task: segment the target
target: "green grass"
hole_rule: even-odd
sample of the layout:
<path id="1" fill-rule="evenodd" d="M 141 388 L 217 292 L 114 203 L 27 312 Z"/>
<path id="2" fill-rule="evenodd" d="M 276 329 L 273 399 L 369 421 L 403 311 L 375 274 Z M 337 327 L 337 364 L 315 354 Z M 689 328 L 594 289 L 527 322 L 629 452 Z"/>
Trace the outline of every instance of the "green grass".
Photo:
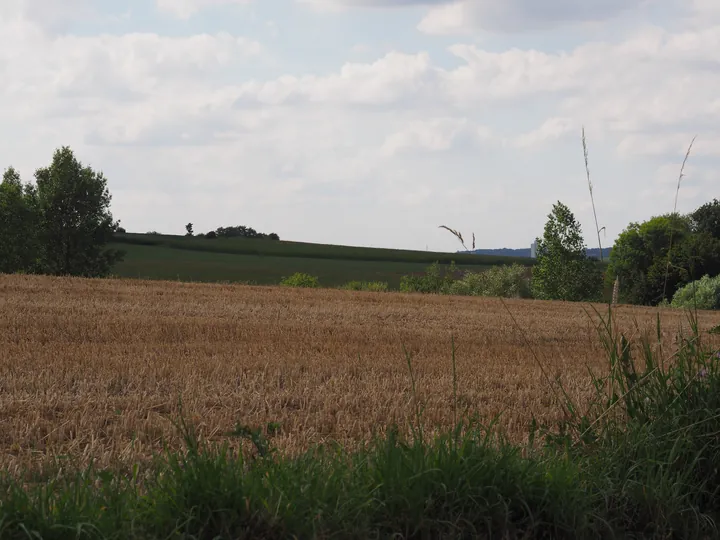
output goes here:
<path id="1" fill-rule="evenodd" d="M 418 263 L 428 264 L 437 261 L 443 264 L 450 264 L 453 260 L 459 265 L 474 265 L 489 266 L 501 264 L 511 264 L 515 262 L 528 266 L 535 264 L 533 259 L 521 257 L 511 257 L 434 252 L 332 245 L 284 241 L 273 241 L 265 239 L 250 239 L 238 238 L 209 240 L 204 238 L 167 235 L 154 235 L 125 233 L 115 235 L 115 242 L 169 247 L 176 249 L 206 252 L 272 256 L 363 261 Z"/>
<path id="2" fill-rule="evenodd" d="M 658 316 L 657 336 L 646 334 L 631 343 L 616 331 L 610 316 L 599 320 L 598 331 L 610 364 L 609 375 L 595 379 L 596 399 L 588 410 L 579 412 L 563 389 L 554 388 L 567 415 L 554 429 L 532 426 L 528 447 L 508 445 L 499 431 L 467 418 L 455 430 L 430 439 L 418 429 L 401 432 L 394 427 L 353 453 L 326 444 L 298 457 L 277 456 L 262 431 L 239 426 L 234 435 L 248 439 L 256 449 L 251 453 L 233 454 L 226 443 L 205 445 L 182 419 L 176 424 L 186 440 L 185 451 L 161 455 L 146 475 L 128 475 L 92 470 L 56 475 L 40 485 L 22 486 L 8 475 L 1 477 L 0 538 L 200 538 L 717 538 L 720 513 L 720 353 L 707 347 L 691 314 L 691 335 L 679 334 L 673 364 L 656 345 L 661 333 Z M 415 394 L 418 422 L 423 408 Z M 408 356 L 409 377 L 413 380 L 413 364 Z M 454 345 L 451 368 L 456 381 Z"/>
<path id="3" fill-rule="evenodd" d="M 282 278 L 299 272 L 317 276 L 323 288 L 341 286 L 350 281 L 386 281 L 391 288 L 398 289 L 402 275 L 425 272 L 427 264 L 421 262 L 339 259 L 265 255 L 239 254 L 174 248 L 167 244 L 151 245 L 129 244 L 110 244 L 110 248 L 126 250 L 125 260 L 113 266 L 113 274 L 119 277 L 208 282 L 252 282 L 261 285 L 278 284 Z M 489 268 L 483 265 L 460 265 L 459 268 L 478 270 Z M 235 242 L 241 246 L 244 241 L 228 241 L 231 245 Z M 247 240 L 248 243 L 265 241 Z"/>

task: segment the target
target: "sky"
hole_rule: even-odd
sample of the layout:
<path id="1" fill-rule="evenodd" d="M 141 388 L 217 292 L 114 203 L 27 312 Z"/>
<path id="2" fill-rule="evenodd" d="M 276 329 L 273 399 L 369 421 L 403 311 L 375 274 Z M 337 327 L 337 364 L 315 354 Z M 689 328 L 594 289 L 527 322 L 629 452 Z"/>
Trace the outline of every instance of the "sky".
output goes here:
<path id="1" fill-rule="evenodd" d="M 680 167 L 689 143 L 697 135 L 679 191 L 677 211 L 688 212 L 720 194 L 720 2 L 712 0 L 295 0 L 0 0 L 0 167 L 14 166 L 30 182 L 36 169 L 48 165 L 56 148 L 70 146 L 80 161 L 105 174 L 112 197 L 112 213 L 128 231 L 183 234 L 189 221 L 199 233 L 222 226 L 243 225 L 290 240 L 351 245 L 443 251 L 460 250 L 459 242 L 439 225 L 448 225 L 469 238 L 474 231 L 479 248 L 526 247 L 541 233 L 554 203 L 561 200 L 576 214 L 589 248 L 598 246 L 580 132 L 586 130 L 590 174 L 603 246 L 609 246 L 628 224 L 673 210 Z"/>

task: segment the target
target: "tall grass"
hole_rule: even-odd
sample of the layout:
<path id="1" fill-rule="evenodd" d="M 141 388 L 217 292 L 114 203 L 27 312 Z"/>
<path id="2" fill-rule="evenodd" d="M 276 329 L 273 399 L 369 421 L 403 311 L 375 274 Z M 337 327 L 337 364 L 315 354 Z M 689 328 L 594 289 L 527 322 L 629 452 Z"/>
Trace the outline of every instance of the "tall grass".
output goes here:
<path id="1" fill-rule="evenodd" d="M 582 142 L 586 175 L 593 211 L 598 242 L 599 252 L 601 263 L 603 260 L 603 251 L 600 236 L 600 232 L 606 228 L 604 227 L 600 228 L 598 222 L 593 191 L 593 185 L 590 178 L 588 149 L 587 146 L 584 125 L 582 131 Z"/>

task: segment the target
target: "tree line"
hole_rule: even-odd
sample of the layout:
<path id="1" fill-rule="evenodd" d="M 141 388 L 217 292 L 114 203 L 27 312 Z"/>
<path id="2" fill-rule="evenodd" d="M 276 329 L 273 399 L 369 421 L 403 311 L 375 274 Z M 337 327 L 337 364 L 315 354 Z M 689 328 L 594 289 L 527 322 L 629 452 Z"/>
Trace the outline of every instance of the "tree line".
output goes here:
<path id="1" fill-rule="evenodd" d="M 688 214 L 670 213 L 654 217 L 641 223 L 631 222 L 619 236 L 610 252 L 608 265 L 604 272 L 598 263 L 587 257 L 581 227 L 568 207 L 559 201 L 554 205 L 546 223 L 543 237 L 538 239 L 537 252 L 538 263 L 533 270 L 532 282 L 533 296 L 540 299 L 579 301 L 596 301 L 602 299 L 604 290 L 618 279 L 620 286 L 620 301 L 627 304 L 654 305 L 671 302 L 676 292 L 685 286 L 705 276 L 714 277 L 720 275 L 720 201 L 714 199 Z"/>
<path id="2" fill-rule="evenodd" d="M 537 239 L 537 263 L 532 271 L 531 286 L 532 297 L 540 299 L 576 301 L 600 301 L 616 279 L 620 282 L 620 301 L 629 304 L 652 305 L 671 302 L 677 291 L 700 278 L 720 276 L 720 201 L 714 199 L 686 215 L 671 213 L 653 217 L 641 223 L 632 222 L 622 231 L 611 250 L 606 268 L 589 257 L 580 226 L 570 209 L 559 200 L 553 207 L 545 226 L 543 237 Z M 68 146 L 54 151 L 51 165 L 35 170 L 35 184 L 23 182 L 17 170 L 10 166 L 4 173 L 0 187 L 0 273 L 35 273 L 92 277 L 107 276 L 115 263 L 122 260 L 124 252 L 106 246 L 116 234 L 124 231 L 114 219 L 109 209 L 111 198 L 104 175 L 81 163 Z M 186 235 L 207 238 L 261 238 L 280 240 L 276 233 L 265 234 L 246 226 L 220 227 L 205 234 L 194 235 L 192 222 L 186 225 Z M 448 228 L 462 241 L 460 234 Z"/>
<path id="3" fill-rule="evenodd" d="M 277 233 L 271 233 L 267 234 L 258 232 L 254 228 L 242 225 L 238 226 L 223 227 L 219 227 L 204 234 L 202 233 L 195 235 L 194 230 L 193 223 L 189 223 L 185 226 L 186 232 L 186 236 L 191 237 L 195 236 L 208 239 L 223 238 L 239 238 L 262 239 L 267 239 L 277 241 L 281 240 Z"/>

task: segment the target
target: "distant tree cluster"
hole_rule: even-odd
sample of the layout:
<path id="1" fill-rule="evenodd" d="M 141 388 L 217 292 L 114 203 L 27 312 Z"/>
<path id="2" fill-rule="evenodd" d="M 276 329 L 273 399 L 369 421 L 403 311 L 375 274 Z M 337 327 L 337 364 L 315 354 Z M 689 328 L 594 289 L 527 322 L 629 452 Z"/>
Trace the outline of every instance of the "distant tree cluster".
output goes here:
<path id="1" fill-rule="evenodd" d="M 17 272 L 99 277 L 108 275 L 113 265 L 122 259 L 122 251 L 104 248 L 119 227 L 119 222 L 115 222 L 109 210 L 111 198 L 104 175 L 79 162 L 67 146 L 55 151 L 51 165 L 35 171 L 36 184 L 23 183 L 18 172 L 11 166 L 5 171 L 0 186 L 0 273 L 13 273 Z"/>
<path id="2" fill-rule="evenodd" d="M 654 217 L 642 223 L 631 223 L 619 236 L 611 252 L 607 277 L 612 281 L 618 276 L 621 284 L 621 297 L 626 303 L 649 305 L 670 302 L 677 291 L 686 285 L 704 276 L 714 277 L 720 275 L 720 201 L 715 199 L 687 215 L 669 214 Z"/>
<path id="3" fill-rule="evenodd" d="M 654 217 L 642 223 L 630 223 L 619 236 L 610 252 L 609 261 L 604 279 L 597 262 L 588 257 L 580 226 L 569 209 L 559 202 L 554 205 L 546 225 L 543 238 L 538 240 L 537 256 L 538 262 L 533 271 L 532 282 L 533 296 L 539 299 L 581 301 L 600 300 L 604 286 L 609 288 L 617 278 L 620 284 L 620 300 L 626 304 L 653 305 L 670 302 L 679 290 L 704 276 L 706 281 L 720 275 L 720 201 L 715 199 L 687 215 L 672 213 Z"/>
<path id="4" fill-rule="evenodd" d="M 203 236 L 208 239 L 221 238 L 241 238 L 266 239 L 279 241 L 280 237 L 275 233 L 266 234 L 257 232 L 254 228 L 245 226 L 232 226 L 228 227 L 219 227 L 215 230 L 207 233 Z M 192 237 L 192 225 L 190 222 L 186 227 L 187 234 Z"/>

